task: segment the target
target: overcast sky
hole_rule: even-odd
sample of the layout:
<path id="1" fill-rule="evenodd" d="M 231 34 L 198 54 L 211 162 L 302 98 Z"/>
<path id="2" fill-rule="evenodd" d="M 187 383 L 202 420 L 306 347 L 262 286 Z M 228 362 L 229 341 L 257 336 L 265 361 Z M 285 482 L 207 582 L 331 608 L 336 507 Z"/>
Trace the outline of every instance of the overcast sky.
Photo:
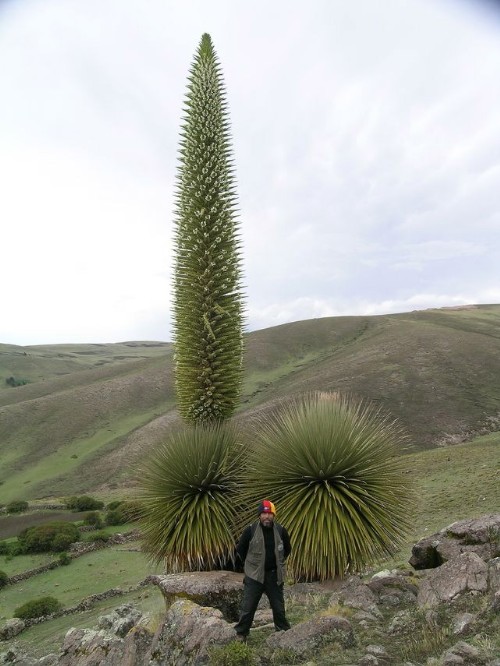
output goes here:
<path id="1" fill-rule="evenodd" d="M 500 303 L 500 12 L 497 3 L 475 0 L 7 0 L 0 0 L 0 198 L 2 301 L 0 311 L 0 343 L 27 344 L 171 339 L 172 216 L 178 136 L 187 74 L 202 33 L 210 32 L 224 73 L 231 118 L 240 207 L 248 330 L 296 320 L 335 315 L 380 314 L 471 303 Z"/>

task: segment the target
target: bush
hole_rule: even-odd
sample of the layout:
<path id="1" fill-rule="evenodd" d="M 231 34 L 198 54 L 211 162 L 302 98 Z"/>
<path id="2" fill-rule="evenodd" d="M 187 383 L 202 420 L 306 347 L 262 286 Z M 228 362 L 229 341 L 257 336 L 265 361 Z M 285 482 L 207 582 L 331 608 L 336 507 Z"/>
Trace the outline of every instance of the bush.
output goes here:
<path id="1" fill-rule="evenodd" d="M 234 641 L 224 646 L 216 647 L 212 647 L 209 651 L 209 666 L 254 666 L 257 662 L 254 652 L 246 643 Z"/>
<path id="2" fill-rule="evenodd" d="M 9 581 L 9 578 L 7 574 L 2 570 L 0 570 L 0 589 L 1 589 L 7 585 Z"/>
<path id="3" fill-rule="evenodd" d="M 116 509 L 122 504 L 123 504 L 123 501 L 120 500 L 116 500 L 111 502 L 106 507 L 108 511 L 112 511 Z"/>
<path id="4" fill-rule="evenodd" d="M 8 386 L 12 387 L 16 387 L 20 386 L 25 385 L 30 382 L 29 381 L 29 380 L 21 378 L 17 379 L 15 377 L 11 376 L 7 378 L 6 378 L 5 382 Z"/>
<path id="5" fill-rule="evenodd" d="M 103 522 L 100 514 L 96 511 L 91 511 L 86 513 L 83 518 L 83 522 L 85 525 L 92 526 L 99 529 L 103 526 Z"/>
<path id="6" fill-rule="evenodd" d="M 89 535 L 88 536 L 85 540 L 90 542 L 99 541 L 105 542 L 109 541 L 111 535 L 102 530 Z"/>
<path id="7" fill-rule="evenodd" d="M 41 617 L 53 614 L 62 608 L 62 604 L 56 599 L 50 596 L 46 596 L 31 600 L 16 609 L 13 616 L 24 620 Z"/>
<path id="8" fill-rule="evenodd" d="M 68 554 L 67 552 L 61 552 L 58 559 L 59 559 L 59 563 L 63 566 L 69 565 L 71 563 L 72 559 Z"/>
<path id="9" fill-rule="evenodd" d="M 100 510 L 104 508 L 104 503 L 101 501 L 89 496 L 74 496 L 69 498 L 66 502 L 67 508 L 71 510 L 76 512 L 89 511 Z"/>
<path id="10" fill-rule="evenodd" d="M 125 512 L 120 507 L 114 510 L 108 511 L 105 517 L 105 521 L 106 525 L 111 526 L 121 525 L 127 522 L 127 518 Z"/>
<path id="11" fill-rule="evenodd" d="M 13 501 L 7 504 L 6 509 L 7 513 L 21 513 L 28 510 L 29 506 L 28 501 L 17 500 L 19 501 Z"/>
<path id="12" fill-rule="evenodd" d="M 66 550 L 70 544 L 78 540 L 80 536 L 78 528 L 72 523 L 60 521 L 53 522 L 28 528 L 22 531 L 17 538 L 23 553 L 58 552 Z"/>

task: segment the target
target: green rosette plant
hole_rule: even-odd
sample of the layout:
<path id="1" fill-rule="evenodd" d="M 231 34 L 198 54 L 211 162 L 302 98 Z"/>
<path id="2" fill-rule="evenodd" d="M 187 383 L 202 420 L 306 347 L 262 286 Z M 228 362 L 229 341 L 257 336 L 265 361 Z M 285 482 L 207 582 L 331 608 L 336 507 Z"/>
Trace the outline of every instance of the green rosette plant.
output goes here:
<path id="1" fill-rule="evenodd" d="M 391 552 L 404 541 L 409 522 L 409 506 L 412 493 L 401 454 L 407 440 L 398 424 L 366 404 L 336 394 L 314 393 L 298 398 L 283 406 L 262 422 L 256 432 L 245 473 L 245 506 L 253 506 L 263 497 L 271 498 L 277 508 L 277 518 L 289 531 L 293 548 L 289 563 L 289 574 L 296 580 L 324 580 L 360 570 L 380 557 Z"/>
<path id="2" fill-rule="evenodd" d="M 216 569 L 233 559 L 235 542 L 234 537 L 234 517 L 242 510 L 239 503 L 240 491 L 238 482 L 244 462 L 243 447 L 239 442 L 234 428 L 226 424 L 217 424 L 212 426 L 187 427 L 171 433 L 164 445 L 154 450 L 142 468 L 140 475 L 141 481 L 139 518 L 141 523 L 143 548 L 153 562 L 163 563 L 168 572 L 175 572 Z"/>

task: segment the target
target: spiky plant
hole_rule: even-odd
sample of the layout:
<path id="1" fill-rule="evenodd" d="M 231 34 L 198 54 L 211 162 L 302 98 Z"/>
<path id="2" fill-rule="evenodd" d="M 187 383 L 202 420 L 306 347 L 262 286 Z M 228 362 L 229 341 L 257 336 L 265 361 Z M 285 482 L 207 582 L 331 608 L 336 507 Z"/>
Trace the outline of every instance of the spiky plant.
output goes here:
<path id="1" fill-rule="evenodd" d="M 240 393 L 242 370 L 242 302 L 240 245 L 236 215 L 236 196 L 232 162 L 228 112 L 221 71 L 210 36 L 203 34 L 190 72 L 180 144 L 180 163 L 177 179 L 175 231 L 174 310 L 174 328 L 176 385 L 179 411 L 187 421 L 197 423 L 217 422 L 228 418 L 234 412 Z"/>
<path id="2" fill-rule="evenodd" d="M 296 580 L 323 580 L 361 569 L 381 555 L 389 553 L 403 540 L 408 526 L 408 504 L 411 493 L 400 454 L 405 439 L 398 425 L 370 407 L 335 394 L 316 393 L 305 396 L 286 405 L 261 425 L 255 436 L 255 444 L 250 452 L 246 474 L 246 504 L 253 507 L 262 497 L 269 497 L 277 506 L 278 518 L 288 529 L 293 544 L 288 570 Z"/>
<path id="3" fill-rule="evenodd" d="M 139 493 L 143 548 L 153 562 L 165 564 L 166 570 L 172 572 L 217 568 L 232 557 L 235 544 L 233 518 L 240 511 L 238 478 L 243 464 L 243 450 L 237 439 L 235 428 L 225 424 L 210 426 L 186 427 L 172 433 L 164 445 L 154 450 L 139 472 L 140 488 Z"/>

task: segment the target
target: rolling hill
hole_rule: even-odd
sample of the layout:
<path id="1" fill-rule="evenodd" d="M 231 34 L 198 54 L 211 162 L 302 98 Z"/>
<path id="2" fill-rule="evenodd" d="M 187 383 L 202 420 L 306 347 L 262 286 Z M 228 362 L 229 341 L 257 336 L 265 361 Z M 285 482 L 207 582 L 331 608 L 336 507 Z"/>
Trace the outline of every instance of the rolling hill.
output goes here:
<path id="1" fill-rule="evenodd" d="M 262 417 L 280 399 L 309 390 L 336 390 L 370 400 L 403 422 L 416 450 L 465 441 L 476 435 L 500 430 L 500 305 L 479 305 L 377 316 L 324 318 L 287 324 L 247 334 L 243 397 L 237 418 L 244 422 Z M 158 342 L 128 342 L 116 344 L 27 346 L 0 345 L 0 504 L 15 499 L 54 497 L 97 491 L 110 494 L 132 484 L 134 465 L 149 448 L 162 440 L 170 427 L 177 422 L 173 376 L 173 352 L 171 344 Z"/>

